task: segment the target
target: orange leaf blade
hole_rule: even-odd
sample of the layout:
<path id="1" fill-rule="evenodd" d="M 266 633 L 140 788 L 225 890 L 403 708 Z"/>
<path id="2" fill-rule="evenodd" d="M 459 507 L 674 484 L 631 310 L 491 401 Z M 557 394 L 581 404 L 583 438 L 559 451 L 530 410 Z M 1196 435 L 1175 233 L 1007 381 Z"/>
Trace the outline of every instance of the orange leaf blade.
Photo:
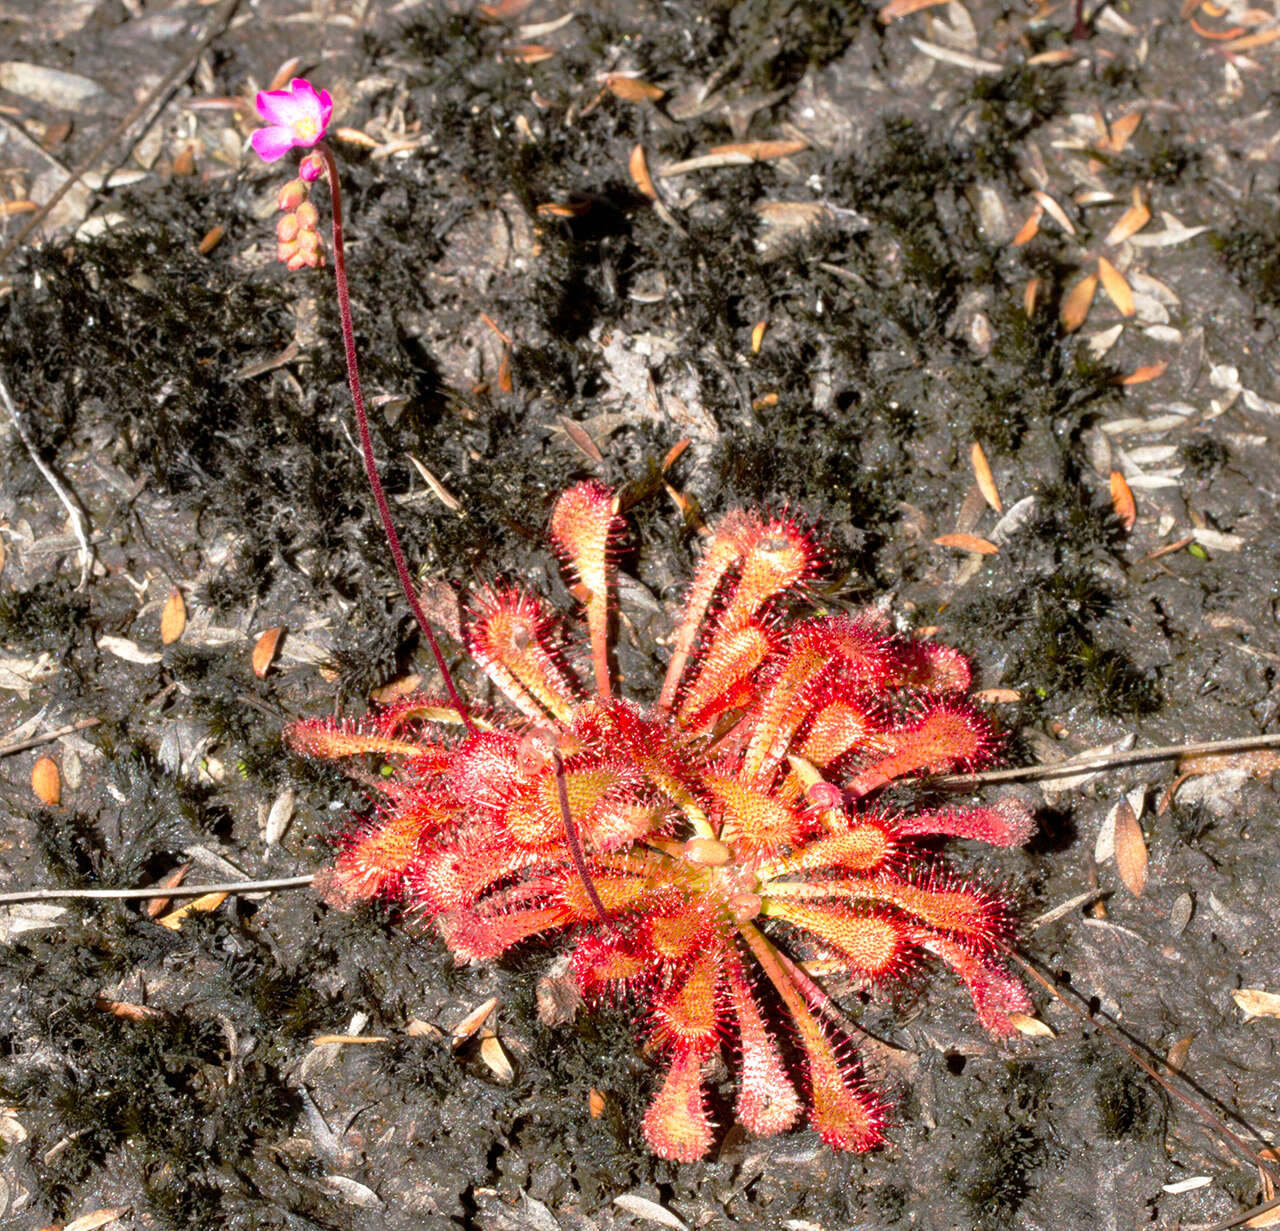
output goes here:
<path id="1" fill-rule="evenodd" d="M 35 763 L 32 770 L 31 783 L 33 792 L 42 803 L 49 807 L 57 807 L 60 803 L 61 790 L 60 773 L 56 762 L 50 756 L 42 756 Z"/>
<path id="2" fill-rule="evenodd" d="M 642 145 L 637 144 L 632 151 L 629 161 L 629 169 L 634 183 L 641 194 L 650 199 L 656 199 L 657 193 L 652 178 L 648 169 L 645 153 Z"/>
<path id="3" fill-rule="evenodd" d="M 178 640 L 184 631 L 186 622 L 186 612 L 184 600 L 179 590 L 175 587 L 170 593 L 162 610 L 160 625 L 161 640 L 163 645 L 169 645 Z"/>
<path id="4" fill-rule="evenodd" d="M 1063 328 L 1068 332 L 1075 332 L 1083 325 L 1093 301 L 1099 281 L 1098 274 L 1090 274 L 1077 283 L 1067 295 L 1063 301 L 1060 312 L 1060 317 Z"/>
<path id="5" fill-rule="evenodd" d="M 1100 256 L 1098 260 L 1098 270 L 1103 289 L 1116 307 L 1126 318 L 1134 316 L 1136 307 L 1132 292 L 1126 280 L 1109 260 Z"/>
<path id="6" fill-rule="evenodd" d="M 1110 488 L 1113 510 L 1127 533 L 1131 530 L 1136 520 L 1136 506 L 1132 491 L 1121 472 L 1114 470 L 1110 474 Z"/>
<path id="7" fill-rule="evenodd" d="M 661 100 L 666 91 L 650 83 L 622 73 L 609 73 L 604 80 L 607 87 L 616 97 L 625 101 L 638 103 Z"/>
<path id="8" fill-rule="evenodd" d="M 1003 513 L 1002 504 L 993 474 L 980 443 L 975 441 L 971 448 L 971 461 L 979 489 L 990 507 L 998 514 Z"/>
<path id="9" fill-rule="evenodd" d="M 265 677 L 275 657 L 284 630 L 284 626 L 277 626 L 262 633 L 255 644 L 251 658 L 254 674 L 260 678 Z"/>
<path id="10" fill-rule="evenodd" d="M 1140 826 L 1131 806 L 1122 800 L 1115 814 L 1115 861 L 1121 881 L 1133 896 L 1141 897 L 1146 887 L 1148 860 L 1147 850 Z"/>
<path id="11" fill-rule="evenodd" d="M 988 540 L 970 534 L 960 533 L 953 533 L 937 537 L 933 541 L 936 545 L 958 549 L 977 554 L 986 555 L 998 554 L 999 550 L 998 546 Z"/>

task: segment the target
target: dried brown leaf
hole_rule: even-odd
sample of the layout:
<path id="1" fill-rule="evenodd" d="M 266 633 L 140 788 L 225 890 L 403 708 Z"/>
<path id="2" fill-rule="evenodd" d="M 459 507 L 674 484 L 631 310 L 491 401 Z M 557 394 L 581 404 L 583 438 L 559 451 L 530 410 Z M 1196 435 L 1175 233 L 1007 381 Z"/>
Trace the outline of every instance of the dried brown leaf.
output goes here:
<path id="1" fill-rule="evenodd" d="M 624 101 L 639 103 L 661 100 L 665 93 L 665 89 L 622 73 L 609 73 L 605 78 L 605 85 L 615 96 Z"/>
<path id="2" fill-rule="evenodd" d="M 196 898 L 157 920 L 159 924 L 173 930 L 179 930 L 183 919 L 189 914 L 195 912 L 210 912 L 217 909 L 229 895 L 223 892 L 206 894 Z"/>
<path id="3" fill-rule="evenodd" d="M 1021 700 L 1021 694 L 1018 690 L 1006 688 L 990 688 L 976 691 L 971 695 L 974 699 L 984 703 L 1014 703 Z"/>
<path id="4" fill-rule="evenodd" d="M 187 618 L 185 604 L 181 592 L 175 587 L 168 596 L 162 610 L 160 621 L 160 632 L 162 644 L 169 645 L 178 640 L 184 632 Z"/>
<path id="5" fill-rule="evenodd" d="M 61 1231 L 95 1231 L 99 1228 L 119 1219 L 125 1212 L 124 1206 L 119 1208 L 103 1208 L 81 1215 L 64 1225 Z"/>
<path id="6" fill-rule="evenodd" d="M 1098 272 L 1104 291 L 1124 317 L 1131 317 L 1135 314 L 1136 308 L 1132 291 L 1124 277 L 1107 258 L 1100 256 L 1098 260 Z"/>
<path id="7" fill-rule="evenodd" d="M 1028 1037 L 1043 1037 L 1052 1038 L 1056 1037 L 1055 1033 L 1049 1025 L 1037 1018 L 1018 1012 L 1012 1012 L 1007 1014 L 1008 1019 L 1018 1032 Z"/>
<path id="8" fill-rule="evenodd" d="M 1043 207 L 1037 204 L 1030 215 L 1016 234 L 1012 241 L 1012 247 L 1023 246 L 1038 234 L 1041 219 L 1044 213 Z"/>
<path id="9" fill-rule="evenodd" d="M 985 454 L 979 442 L 975 441 L 971 447 L 971 461 L 978 486 L 988 505 L 998 514 L 1003 512 L 1002 504 L 995 480 Z"/>
<path id="10" fill-rule="evenodd" d="M 978 554 L 987 555 L 999 554 L 999 547 L 987 540 L 970 534 L 955 533 L 939 536 L 932 541 L 937 545 L 958 549 Z"/>
<path id="11" fill-rule="evenodd" d="M 1220 50 L 1224 52 L 1241 52 L 1272 43 L 1280 38 L 1280 26 L 1271 29 L 1243 36 L 1224 43 Z M 1260 1225 L 1252 1222 L 1245 1225 Z"/>
<path id="12" fill-rule="evenodd" d="M 1090 274 L 1085 277 L 1072 288 L 1063 300 L 1060 311 L 1060 318 L 1063 328 L 1068 332 L 1075 332 L 1083 325 L 1092 304 L 1099 280 L 1098 274 Z"/>
<path id="13" fill-rule="evenodd" d="M 481 1059 L 500 1084 L 509 1084 L 515 1079 L 515 1071 L 499 1039 L 490 1033 L 481 1038 L 479 1051 Z"/>
<path id="14" fill-rule="evenodd" d="M 1040 279 L 1034 276 L 1029 278 L 1024 289 L 1023 304 L 1025 315 L 1030 319 L 1034 314 L 1040 283 Z"/>
<path id="15" fill-rule="evenodd" d="M 207 255 L 220 243 L 225 233 L 225 225 L 217 224 L 205 233 L 198 244 L 198 254 Z"/>
<path id="16" fill-rule="evenodd" d="M 1110 493 L 1114 512 L 1126 532 L 1131 531 L 1136 520 L 1136 505 L 1132 490 L 1121 472 L 1113 469 L 1110 473 Z"/>
<path id="17" fill-rule="evenodd" d="M 1132 895 L 1140 898 L 1146 888 L 1148 860 L 1148 854 L 1140 825 L 1130 804 L 1125 800 L 1120 803 L 1115 812 L 1115 859 L 1118 873 L 1122 882 Z"/>
<path id="18" fill-rule="evenodd" d="M 599 463 L 603 461 L 603 454 L 588 433 L 577 423 L 563 416 L 557 416 L 557 422 L 572 442 L 586 457 L 594 462 Z"/>
<path id="19" fill-rule="evenodd" d="M 161 1012 L 153 1007 L 127 1002 L 117 1001 L 99 997 L 95 1002 L 95 1007 L 122 1019 L 137 1022 L 156 1019 L 162 1016 Z"/>
<path id="20" fill-rule="evenodd" d="M 1141 122 L 1142 113 L 1134 111 L 1120 117 L 1110 124 L 1110 139 L 1113 152 L 1121 153 Z"/>
<path id="21" fill-rule="evenodd" d="M 460 502 L 429 469 L 425 464 L 412 454 L 408 454 L 409 459 L 433 493 L 447 508 L 454 512 L 462 512 L 462 506 Z M 503 362 L 507 367 L 507 380 L 510 384 L 508 353 L 504 351 Z M 499 387 L 502 387 L 503 370 L 499 368 Z M 503 391 L 510 392 L 509 388 Z"/>
<path id="22" fill-rule="evenodd" d="M 591 201 L 585 197 L 579 200 L 568 202 L 549 202 L 537 204 L 535 212 L 540 216 L 567 218 L 573 218 L 585 215 L 591 209 Z"/>
<path id="23" fill-rule="evenodd" d="M 163 656 L 159 651 L 145 650 L 131 639 L 104 634 L 97 639 L 98 647 L 109 652 L 126 661 L 141 665 L 154 665 L 162 662 Z"/>
<path id="24" fill-rule="evenodd" d="M 1120 217 L 1107 234 L 1103 241 L 1106 246 L 1115 246 L 1123 242 L 1143 229 L 1151 219 L 1151 214 L 1146 205 L 1139 202 L 1131 207 Z"/>
<path id="25" fill-rule="evenodd" d="M 61 780 L 57 764 L 50 756 L 40 756 L 33 765 L 31 777 L 31 784 L 34 795 L 47 807 L 56 807 L 60 804 L 61 794 Z"/>
<path id="26" fill-rule="evenodd" d="M 499 1003 L 497 997 L 490 997 L 466 1015 L 452 1030 L 452 1042 L 455 1047 L 460 1046 L 476 1034 L 480 1029 Z"/>
<path id="27" fill-rule="evenodd" d="M 1204 26 L 1193 17 L 1190 21 L 1190 25 L 1197 34 L 1206 39 L 1216 41 L 1233 40 L 1246 33 L 1246 28 L 1242 26 L 1234 26 L 1222 31 L 1214 31 Z"/>
<path id="28" fill-rule="evenodd" d="M 755 161 L 759 161 L 786 156 L 800 152 L 807 148 L 809 143 L 802 139 L 789 139 L 787 140 L 764 140 L 735 143 L 712 147 L 709 151 L 710 155 L 723 156 L 745 156 Z"/>
<path id="29" fill-rule="evenodd" d="M 345 143 L 368 149 L 378 149 L 381 145 L 378 139 L 363 131 L 352 127 L 338 127 L 333 134 L 334 138 Z"/>
<path id="30" fill-rule="evenodd" d="M 279 90 L 284 88 L 291 78 L 296 77 L 301 66 L 301 59 L 297 57 L 291 57 L 282 63 L 267 86 L 267 90 Z"/>
<path id="31" fill-rule="evenodd" d="M 632 150 L 629 160 L 629 169 L 634 183 L 640 193 L 651 200 L 657 198 L 657 194 L 652 178 L 648 169 L 646 156 L 642 144 L 637 144 Z"/>
<path id="32" fill-rule="evenodd" d="M 253 671 L 257 677 L 262 678 L 267 674 L 276 655 L 284 630 L 284 626 L 277 626 L 267 630 L 260 635 L 252 651 L 251 660 Z"/>
<path id="33" fill-rule="evenodd" d="M 521 63 L 534 64 L 544 61 L 555 55 L 555 49 L 539 44 L 523 44 L 503 48 L 505 53 Z"/>
<path id="34" fill-rule="evenodd" d="M 508 333 L 504 332 L 496 322 L 486 313 L 483 312 L 479 314 L 482 321 L 497 337 L 509 347 L 513 345 L 513 339 Z"/>
<path id="35" fill-rule="evenodd" d="M 665 474 L 691 444 L 691 439 L 687 437 L 682 439 L 672 446 L 665 456 L 661 464 L 661 469 Z"/>
<path id="36" fill-rule="evenodd" d="M 532 4 L 533 0 L 498 0 L 497 3 L 477 5 L 479 12 L 487 19 L 494 22 L 510 21 L 523 14 Z"/>
<path id="37" fill-rule="evenodd" d="M 1180 1071 L 1184 1068 L 1189 1054 L 1189 1050 L 1194 1038 L 1194 1034 L 1188 1034 L 1177 1040 L 1169 1049 L 1166 1056 L 1166 1063 L 1173 1070 Z"/>
<path id="38" fill-rule="evenodd" d="M 1056 200 L 1045 191 L 1037 189 L 1032 194 L 1035 199 L 1050 216 L 1070 235 L 1074 236 L 1076 232 L 1074 225 Z"/>
<path id="39" fill-rule="evenodd" d="M 1029 58 L 1026 63 L 1030 65 L 1050 66 L 1070 63 L 1077 59 L 1078 53 L 1072 48 L 1057 48 L 1037 54 Z"/>
<path id="40" fill-rule="evenodd" d="M 1169 365 L 1169 361 L 1160 361 L 1156 363 L 1141 366 L 1133 372 L 1122 378 L 1119 384 L 1126 386 L 1142 384 L 1156 379 L 1163 374 Z"/>
<path id="41" fill-rule="evenodd" d="M 948 2 L 950 0 L 891 0 L 878 12 L 878 19 L 883 25 L 916 12 Z"/>
<path id="42" fill-rule="evenodd" d="M 767 321 L 762 320 L 756 323 L 752 330 L 751 341 L 752 354 L 759 354 L 767 327 Z"/>
<path id="43" fill-rule="evenodd" d="M 174 888 L 181 882 L 191 867 L 191 863 L 187 862 L 175 869 L 160 880 L 156 887 L 160 889 Z M 163 913 L 172 899 L 166 896 L 158 896 L 147 900 L 145 911 L 149 918 L 154 918 Z"/>
<path id="44" fill-rule="evenodd" d="M 1257 988 L 1245 988 L 1232 991 L 1232 997 L 1238 1007 L 1245 1013 L 1247 1021 L 1257 1017 L 1280 1017 L 1280 994 Z"/>

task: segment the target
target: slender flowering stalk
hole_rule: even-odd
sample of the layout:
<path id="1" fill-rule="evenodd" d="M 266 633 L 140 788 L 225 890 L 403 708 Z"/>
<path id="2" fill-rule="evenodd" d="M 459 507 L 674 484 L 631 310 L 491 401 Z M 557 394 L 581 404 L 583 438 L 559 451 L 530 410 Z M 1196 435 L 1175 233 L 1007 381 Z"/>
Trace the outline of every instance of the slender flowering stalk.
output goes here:
<path id="1" fill-rule="evenodd" d="M 294 78 L 287 90 L 259 92 L 256 106 L 267 127 L 254 131 L 250 142 L 263 161 L 274 162 L 296 147 L 314 150 L 303 161 L 299 179 L 286 184 L 279 197 L 280 209 L 288 211 L 278 227 L 279 255 L 292 269 L 320 264 L 317 211 L 307 198 L 307 184 L 319 177 L 322 168 L 327 175 L 331 204 L 331 230 L 335 278 L 348 378 L 367 481 L 375 502 L 403 593 L 436 661 L 451 703 L 467 730 L 475 730 L 468 710 L 457 691 L 441 649 L 415 591 L 378 472 L 360 382 L 345 263 L 342 222 L 342 202 L 336 160 L 323 139 L 333 109 L 329 92 L 316 89 L 309 81 Z"/>

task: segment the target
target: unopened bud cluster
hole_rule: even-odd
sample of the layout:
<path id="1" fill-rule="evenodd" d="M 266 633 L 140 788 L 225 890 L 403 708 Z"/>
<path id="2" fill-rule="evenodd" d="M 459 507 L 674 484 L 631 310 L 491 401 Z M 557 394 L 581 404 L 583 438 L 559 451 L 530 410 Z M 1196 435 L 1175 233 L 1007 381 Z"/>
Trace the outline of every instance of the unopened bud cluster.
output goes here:
<path id="1" fill-rule="evenodd" d="M 286 264 L 291 271 L 306 267 L 317 267 L 323 264 L 324 256 L 318 229 L 319 215 L 315 206 L 309 199 L 308 183 L 302 177 L 287 182 L 280 190 L 277 204 L 283 215 L 277 223 L 277 259 Z"/>

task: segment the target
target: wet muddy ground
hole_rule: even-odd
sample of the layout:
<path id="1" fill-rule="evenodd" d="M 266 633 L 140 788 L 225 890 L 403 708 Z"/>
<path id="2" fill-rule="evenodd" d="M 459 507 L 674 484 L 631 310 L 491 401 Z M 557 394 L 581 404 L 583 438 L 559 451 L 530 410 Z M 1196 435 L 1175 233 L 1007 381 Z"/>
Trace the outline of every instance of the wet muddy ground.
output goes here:
<path id="1" fill-rule="evenodd" d="M 374 691 L 429 671 L 361 482 L 328 269 L 290 275 L 272 259 L 276 192 L 283 177 L 248 151 L 252 95 L 289 62 L 332 93 L 349 215 L 349 276 L 377 449 L 410 560 L 445 627 L 454 594 L 501 574 L 572 604 L 544 536 L 553 497 L 577 477 L 637 485 L 621 591 L 621 668 L 634 695 L 648 695 L 699 537 L 661 486 L 659 463 L 680 439 L 691 443 L 665 478 L 704 517 L 741 505 L 797 508 L 827 542 L 824 604 L 884 610 L 902 630 L 927 628 L 971 655 L 1015 765 L 1094 748 L 1163 745 L 1276 730 L 1280 524 L 1280 139 L 1274 14 L 1233 6 L 1104 5 L 1074 41 L 1070 8 L 951 3 L 903 13 L 819 0 L 665 3 L 163 5 L 142 0 L 15 0 L 0 7 L 0 181 L 6 242 L 69 168 L 93 157 L 93 174 L 0 269 L 0 371 L 22 430 L 5 414 L 0 514 L 1 888 L 149 886 L 183 866 L 197 883 L 314 872 L 366 788 L 283 750 L 281 728 L 296 717 L 364 712 Z M 815 1228 L 1208 1227 L 1264 1199 L 1259 1172 L 1067 1008 L 1033 988 L 1044 1033 L 993 1044 L 945 977 L 842 1003 L 870 1037 L 864 1057 L 896 1104 L 887 1146 L 867 1156 L 836 1155 L 807 1130 L 755 1141 L 730 1122 L 709 1161 L 678 1166 L 650 1156 L 637 1127 L 657 1075 L 622 1006 L 548 1027 L 537 1010 L 558 953 L 538 946 L 493 966 L 458 969 L 439 940 L 403 928 L 392 909 L 339 913 L 305 890 L 230 899 L 166 928 L 139 903 L 34 903 L 0 916 L 0 1210 L 13 1227 Z M 1151 763 L 1030 785 L 1040 831 L 1024 851 L 957 850 L 958 865 L 1011 887 L 1026 923 L 1021 947 L 1156 1056 L 1169 1055 L 1217 1116 L 1258 1148 L 1280 1129 L 1280 1022 L 1262 993 L 1280 993 L 1280 887 L 1272 753 L 1207 764 Z M 1122 799 L 1137 815 L 1150 863 L 1139 898 L 1107 849 Z M 490 996 L 510 1078 L 448 1034 Z M 178 82 L 145 132 L 111 133 L 173 71 Z M 37 757 L 56 762 L 61 802 L 43 805 L 31 788 Z M 34 455 L 84 512 L 89 558 Z M 186 612 L 180 637 L 165 645 L 160 623 L 175 589 Z M 270 629 L 285 629 L 265 674 L 254 673 L 255 646 Z M 488 695 L 455 646 L 450 652 L 470 696 Z M 988 461 L 999 513 L 979 486 L 974 444 Z M 11 747 L 87 720 L 95 723 L 19 752 Z M 634 172 L 641 147 L 658 203 Z"/>

